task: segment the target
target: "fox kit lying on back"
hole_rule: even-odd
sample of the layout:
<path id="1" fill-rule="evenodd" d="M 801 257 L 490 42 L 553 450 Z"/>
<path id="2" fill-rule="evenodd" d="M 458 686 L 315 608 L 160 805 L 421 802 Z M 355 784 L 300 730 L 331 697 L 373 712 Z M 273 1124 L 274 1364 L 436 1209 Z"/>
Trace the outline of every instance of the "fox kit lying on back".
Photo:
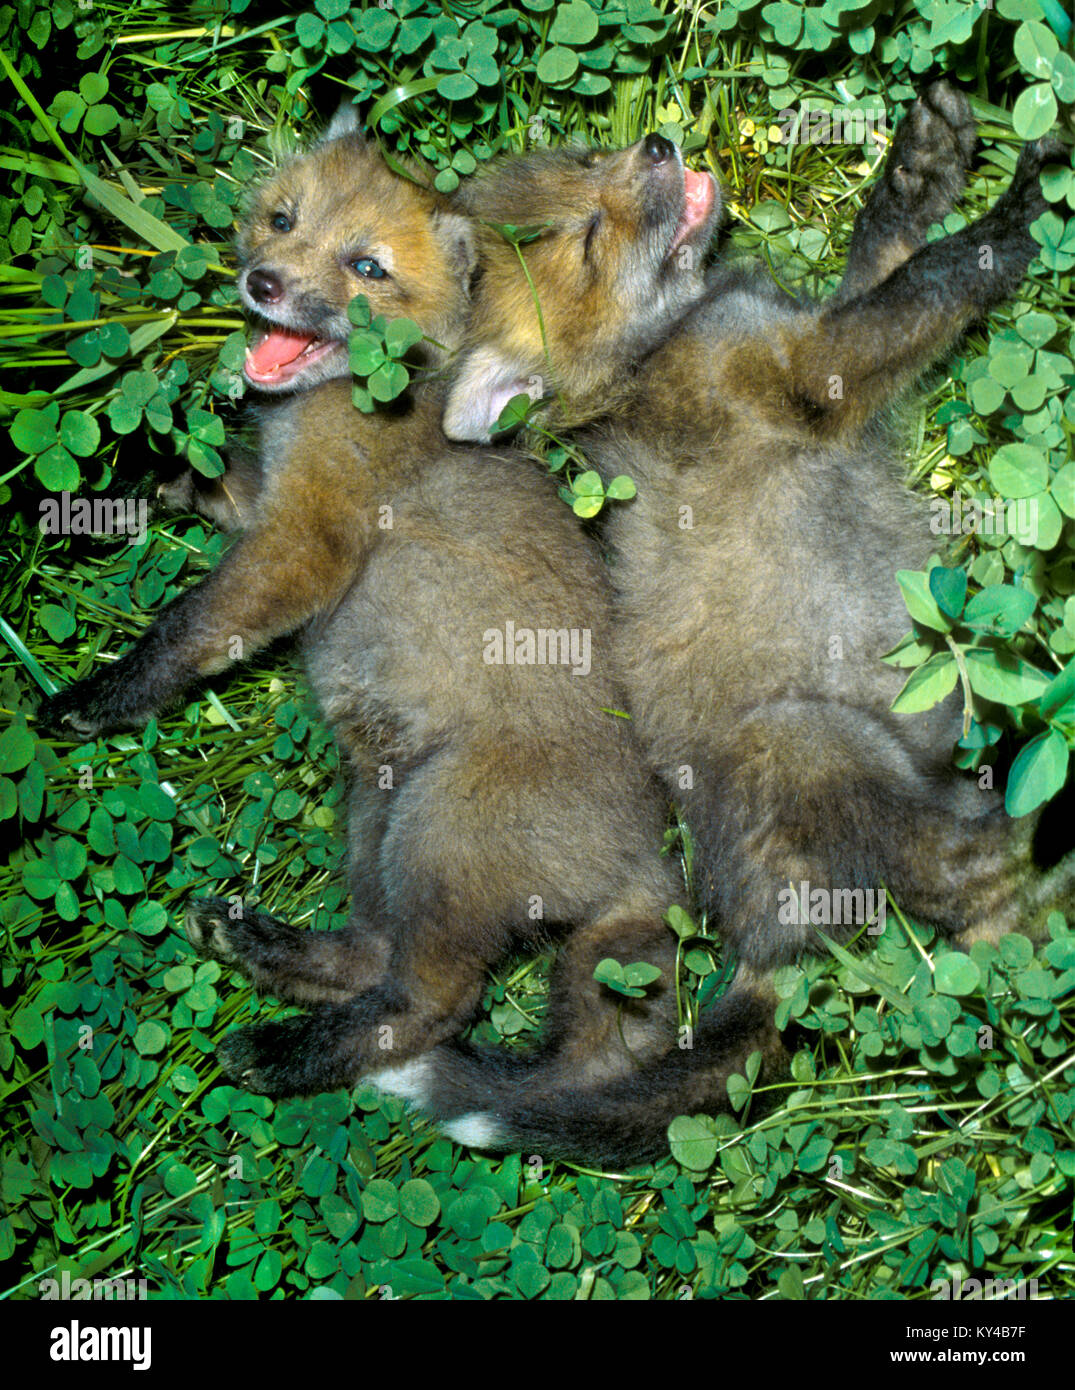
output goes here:
<path id="1" fill-rule="evenodd" d="M 926 230 L 949 211 L 961 190 L 975 135 L 964 98 L 938 82 L 911 108 L 853 234 L 845 280 L 835 296 L 819 305 L 792 300 L 764 276 L 717 264 L 706 274 L 678 249 L 704 246 L 716 219 L 715 202 L 680 194 L 686 237 L 660 212 L 679 173 L 676 153 L 656 136 L 642 146 L 660 166 L 639 184 L 625 155 L 592 155 L 589 166 L 529 157 L 471 182 L 467 209 L 486 222 L 542 225 L 543 236 L 522 247 L 543 315 L 547 356 L 514 251 L 489 234 L 471 335 L 446 407 L 445 429 L 452 438 L 487 439 L 504 402 L 536 379 L 567 422 L 593 422 L 584 444 L 598 468 L 635 477 L 639 497 L 609 517 L 620 664 L 636 729 L 695 833 L 699 890 L 753 979 L 812 945 L 817 895 L 860 924 L 887 887 L 906 910 L 966 941 L 1011 930 L 1040 931 L 1050 908 L 1075 912 L 1075 854 L 1058 857 L 1034 838 L 1038 818 L 1008 819 L 1000 796 L 951 766 L 960 723 L 957 697 L 925 716 L 901 717 L 889 709 L 904 677 L 878 659 L 904 635 L 909 622 L 892 575 L 897 568 L 924 569 L 934 544 L 924 503 L 906 489 L 879 417 L 886 406 L 975 319 L 1015 290 L 1037 248 L 1028 226 L 1045 209 L 1037 174 L 1055 146 L 1026 146 L 1009 189 L 979 223 L 927 245 Z M 665 307 L 677 298 L 687 308 L 671 323 Z"/>
<path id="2" fill-rule="evenodd" d="M 410 408 L 365 417 L 353 408 L 342 342 L 349 298 L 364 290 L 378 312 L 414 314 L 447 345 L 459 338 L 473 257 L 468 224 L 419 187 L 391 175 L 357 137 L 340 135 L 285 168 L 260 191 L 242 235 L 242 294 L 259 321 L 246 366 L 253 382 L 296 391 L 263 409 L 261 465 L 241 503 L 241 537 L 215 572 L 168 607 L 125 656 L 44 705 L 41 723 L 80 738 L 146 721 L 202 677 L 226 669 L 237 637 L 248 654 L 275 637 L 302 630 L 309 678 L 348 764 L 351 918 L 344 931 L 301 931 L 254 910 L 235 918 L 223 900 L 194 901 L 186 919 L 191 942 L 246 974 L 261 989 L 310 1006 L 309 1013 L 238 1030 L 222 1046 L 223 1068 L 246 1087 L 272 1095 L 318 1091 L 371 1078 L 426 1107 L 462 1139 L 615 1164 L 659 1154 L 669 1119 L 717 1094 L 759 1025 L 749 1000 L 732 999 L 713 1014 L 722 1071 L 690 1073 L 677 1028 L 674 937 L 661 918 L 681 890 L 671 863 L 659 855 L 667 806 L 639 754 L 610 659 L 609 591 L 604 566 L 542 474 L 517 457 L 451 447 L 439 429 L 442 403 L 433 384 L 419 390 Z M 553 975 L 546 1044 L 531 1058 L 436 1044 L 455 1038 L 475 1014 L 488 967 L 515 942 L 534 947 L 561 937 L 567 944 Z M 592 978 L 604 958 L 655 964 L 662 973 L 643 998 L 623 999 Z M 497 1124 L 467 1117 L 494 1107 Z"/>

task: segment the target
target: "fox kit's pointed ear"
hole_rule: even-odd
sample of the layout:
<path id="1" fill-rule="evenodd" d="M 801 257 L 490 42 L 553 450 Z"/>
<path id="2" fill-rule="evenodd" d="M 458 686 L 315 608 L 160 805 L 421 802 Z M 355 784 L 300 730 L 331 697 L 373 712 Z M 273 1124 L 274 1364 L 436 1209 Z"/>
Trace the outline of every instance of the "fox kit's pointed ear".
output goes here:
<path id="1" fill-rule="evenodd" d="M 434 233 L 445 254 L 450 267 L 468 293 L 478 265 L 477 233 L 473 222 L 465 216 L 448 210 L 439 209 L 434 212 L 432 224 Z"/>
<path id="2" fill-rule="evenodd" d="M 468 350 L 461 358 L 447 398 L 442 424 L 446 436 L 452 440 L 487 442 L 491 439 L 494 425 L 511 397 L 525 393 L 537 400 L 543 393 L 542 381 L 535 375 L 528 375 L 521 364 L 510 360 L 489 345 Z"/>
<path id="3" fill-rule="evenodd" d="M 361 131 L 357 107 L 346 99 L 340 105 L 318 141 L 319 144 L 326 144 L 332 141 L 346 136 L 361 135 Z"/>

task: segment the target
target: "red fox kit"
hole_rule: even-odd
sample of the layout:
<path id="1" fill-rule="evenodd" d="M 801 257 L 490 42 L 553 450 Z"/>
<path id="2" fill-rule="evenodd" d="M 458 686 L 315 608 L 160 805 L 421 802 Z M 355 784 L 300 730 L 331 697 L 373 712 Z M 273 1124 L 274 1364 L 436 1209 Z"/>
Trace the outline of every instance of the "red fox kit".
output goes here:
<path id="1" fill-rule="evenodd" d="M 703 276 L 697 265 L 676 266 L 670 214 L 654 216 L 666 187 L 654 176 L 635 184 L 623 156 L 595 155 L 593 170 L 525 158 L 472 182 L 465 203 L 479 220 L 543 226 L 543 237 L 522 248 L 543 314 L 544 338 L 535 323 L 514 249 L 491 237 L 470 334 L 446 407 L 445 428 L 452 438 L 488 439 L 504 399 L 534 380 L 566 421 L 592 423 L 583 445 L 599 469 L 636 478 L 639 497 L 609 517 L 620 667 L 636 729 L 694 832 L 700 893 L 755 979 L 813 944 L 812 922 L 862 924 L 887 887 L 908 911 L 965 941 L 1015 930 L 1039 932 L 1050 909 L 1075 912 L 1075 858 L 1035 835 L 1038 817 L 1007 818 L 1000 796 L 951 766 L 960 723 L 957 697 L 923 717 L 894 715 L 889 707 L 904 677 L 879 661 L 909 626 L 893 571 L 924 568 L 934 545 L 925 504 L 905 487 L 881 418 L 884 408 L 971 323 L 1016 289 L 1037 247 L 1027 228 L 1045 208 L 1037 174 L 1057 147 L 1043 142 L 1025 147 L 1009 189 L 978 223 L 929 245 L 925 233 L 959 197 L 975 136 L 965 99 L 943 81 L 927 89 L 896 133 L 887 164 L 855 226 L 843 285 L 819 305 L 791 299 L 763 275 L 717 263 Z M 714 210 L 688 191 L 683 214 L 701 246 L 713 227 Z M 678 275 L 683 312 L 668 317 L 668 282 Z M 587 284 L 586 314 L 570 314 Z M 831 911 L 813 915 L 819 892 Z"/>
<path id="2" fill-rule="evenodd" d="M 351 919 L 344 931 L 300 931 L 257 910 L 234 915 L 221 899 L 192 902 L 186 928 L 195 947 L 232 965 L 262 989 L 310 1007 L 303 1015 L 243 1028 L 226 1039 L 219 1055 L 229 1077 L 267 1095 L 313 1092 L 372 1078 L 423 1105 L 461 1139 L 615 1164 L 658 1155 L 673 1115 L 718 1093 L 762 1020 L 745 994 L 714 1010 L 721 1071 L 690 1073 L 677 1028 L 674 938 L 661 917 L 682 894 L 672 863 L 659 855 L 667 805 L 640 755 L 611 660 L 610 599 L 605 566 L 540 473 L 515 456 L 450 446 L 438 426 L 443 404 L 435 384 L 422 385 L 407 408 L 367 417 L 354 410 L 339 342 L 349 298 L 364 289 L 378 310 L 419 313 L 446 344 L 459 339 L 472 260 L 468 225 L 421 188 L 391 175 L 358 137 L 334 136 L 264 185 L 242 234 L 244 297 L 264 323 L 247 360 L 250 379 L 292 391 L 262 410 L 261 474 L 243 502 L 241 536 L 213 574 L 172 603 L 123 657 L 42 706 L 41 724 L 80 738 L 146 721 L 201 678 L 227 669 L 237 638 L 248 655 L 282 634 L 302 632 L 309 679 L 348 764 Z M 448 1045 L 475 1015 L 487 968 L 515 942 L 533 948 L 559 939 L 565 948 L 554 972 L 545 1045 L 531 1058 Z M 604 958 L 659 967 L 644 997 L 618 997 L 593 978 Z M 670 1085 L 658 1062 L 671 1055 L 682 1080 Z M 497 1124 L 469 1114 L 495 1105 Z"/>
<path id="3" fill-rule="evenodd" d="M 274 396 L 310 388 L 333 379 L 351 379 L 347 340 L 353 329 L 346 307 L 355 294 L 365 294 L 374 315 L 410 318 L 421 325 L 427 337 L 408 355 L 420 368 L 437 366 L 458 342 L 469 308 L 469 287 L 476 270 L 476 236 L 469 220 L 430 192 L 421 197 L 422 216 L 415 216 L 416 185 L 391 173 L 382 160 L 360 149 L 352 107 L 342 107 L 312 150 L 289 161 L 271 179 L 255 188 L 237 240 L 240 298 L 255 323 L 244 367 L 246 379 L 261 392 Z M 173 510 L 191 507 L 229 531 L 239 529 L 252 512 L 262 481 L 259 458 L 238 452 L 230 457 L 226 477 L 213 481 L 189 471 L 159 487 L 158 497 Z"/>
<path id="4" fill-rule="evenodd" d="M 561 395 L 561 406 L 572 419 L 600 415 L 626 386 L 634 367 L 659 345 L 673 324 L 702 293 L 704 256 L 719 214 L 719 192 L 711 175 L 686 169 L 674 145 L 657 134 L 621 151 L 547 150 L 506 162 L 461 186 L 455 201 L 478 220 L 484 244 L 481 275 L 469 327 L 465 370 L 449 400 L 445 423 L 450 438 L 489 439 L 489 428 L 513 394 Z M 520 217 L 541 234 L 520 248 L 540 293 L 541 322 L 535 313 L 532 293 L 516 252 L 497 231 L 497 224 L 519 224 Z"/>

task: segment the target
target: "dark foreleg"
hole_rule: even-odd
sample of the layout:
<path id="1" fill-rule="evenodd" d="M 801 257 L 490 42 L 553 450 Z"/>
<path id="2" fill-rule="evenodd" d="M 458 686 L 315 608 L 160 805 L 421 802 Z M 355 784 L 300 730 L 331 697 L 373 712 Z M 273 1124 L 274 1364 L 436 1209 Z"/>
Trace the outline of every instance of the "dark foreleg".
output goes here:
<path id="1" fill-rule="evenodd" d="M 1061 153 L 1056 142 L 1043 140 L 1024 147 L 1009 189 L 982 219 L 959 232 L 920 248 L 883 281 L 855 299 L 830 301 L 818 315 L 788 325 L 780 357 L 788 363 L 788 397 L 806 414 L 815 432 L 823 436 L 859 427 L 956 341 L 965 328 L 1015 291 L 1039 248 L 1028 228 L 1047 208 L 1039 183 L 1040 170 Z"/>
<path id="2" fill-rule="evenodd" d="M 976 141 L 974 122 L 964 94 L 942 79 L 928 86 L 899 124 L 882 171 L 854 225 L 844 278 L 835 298 L 841 302 L 857 296 L 883 281 L 926 242 L 927 231 L 953 208 L 962 193 L 968 166 Z"/>
<path id="3" fill-rule="evenodd" d="M 326 528 L 296 528 L 283 535 L 280 525 L 263 527 L 240 540 L 211 575 L 171 603 L 125 655 L 87 679 L 48 698 L 38 711 L 39 727 L 63 737 L 89 738 L 105 731 L 140 726 L 174 702 L 199 678 L 221 672 L 279 637 L 295 631 L 313 615 L 334 603 L 351 579 L 347 538 L 331 534 Z"/>

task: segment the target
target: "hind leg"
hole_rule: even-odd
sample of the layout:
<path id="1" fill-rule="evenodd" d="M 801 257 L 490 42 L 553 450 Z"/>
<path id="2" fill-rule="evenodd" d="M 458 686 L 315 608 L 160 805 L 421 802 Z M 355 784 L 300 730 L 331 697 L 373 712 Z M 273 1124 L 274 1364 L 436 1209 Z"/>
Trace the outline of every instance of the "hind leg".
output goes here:
<path id="1" fill-rule="evenodd" d="M 410 925 L 408 939 L 398 940 L 383 983 L 342 1004 L 323 1004 L 309 1014 L 245 1027 L 227 1037 L 217 1053 L 225 1073 L 249 1090 L 272 1096 L 308 1094 L 354 1085 L 370 1072 L 387 1065 L 402 1065 L 460 1032 L 473 1015 L 483 987 L 487 961 L 469 949 L 468 922 L 452 921 L 440 912 Z"/>
<path id="2" fill-rule="evenodd" d="M 308 1015 L 257 1025 L 230 1035 L 220 1051 L 224 1070 L 249 1088 L 270 1095 L 309 1093 L 356 1083 L 360 1078 L 387 1068 L 402 1068 L 441 1041 L 459 1034 L 474 1015 L 489 965 L 506 951 L 512 928 L 526 922 L 527 893 L 542 889 L 532 864 L 500 828 L 506 821 L 495 802 L 506 780 L 479 776 L 464 754 L 449 748 L 397 779 L 374 873 L 365 886 L 376 931 L 389 950 L 381 980 L 345 1002 L 324 1005 Z M 357 889 L 363 877 L 360 865 L 352 863 L 352 878 Z M 329 934 L 301 933 L 308 951 L 310 938 Z M 307 972 L 313 967 L 305 956 L 298 967 Z"/>
<path id="3" fill-rule="evenodd" d="M 955 935 L 998 936 L 1010 931 L 1040 932 L 1050 908 L 1071 908 L 1071 867 L 1065 859 L 1044 874 L 1033 859 L 1034 822 L 1008 819 L 996 793 L 979 791 L 971 780 L 943 769 L 927 776 L 885 724 L 845 708 L 790 703 L 743 722 L 737 729 L 734 750 L 684 801 L 698 844 L 697 861 L 708 899 L 718 912 L 722 930 L 745 961 L 763 969 L 786 963 L 817 944 L 816 927 L 836 937 L 867 923 L 884 903 L 884 888 L 910 913 Z"/>
<path id="4" fill-rule="evenodd" d="M 305 1003 L 348 1000 L 379 983 L 387 970 L 390 948 L 388 937 L 373 930 L 368 922 L 355 918 L 342 930 L 318 931 L 299 929 L 261 912 L 245 909 L 236 899 L 199 898 L 188 903 L 184 925 L 186 935 L 199 954 L 217 960 L 241 972 L 258 990 L 292 1002 Z"/>

